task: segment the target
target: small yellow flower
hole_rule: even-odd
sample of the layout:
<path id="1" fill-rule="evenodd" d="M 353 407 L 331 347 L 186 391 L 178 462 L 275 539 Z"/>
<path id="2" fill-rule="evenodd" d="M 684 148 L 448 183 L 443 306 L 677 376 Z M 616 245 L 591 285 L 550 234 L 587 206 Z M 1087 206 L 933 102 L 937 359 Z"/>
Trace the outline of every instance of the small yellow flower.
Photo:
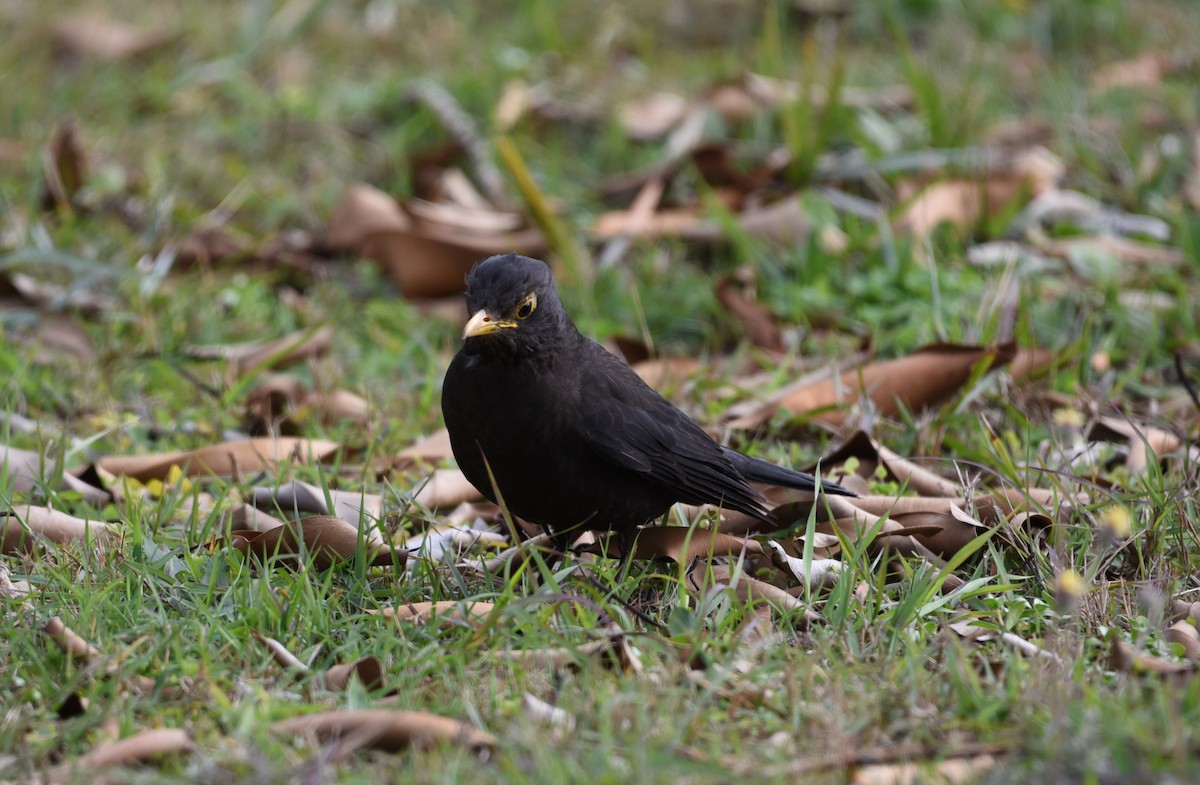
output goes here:
<path id="1" fill-rule="evenodd" d="M 1058 597 L 1064 599 L 1076 599 L 1082 597 L 1086 590 L 1085 582 L 1082 576 L 1078 572 L 1073 569 L 1067 569 L 1057 575 L 1056 582 L 1056 586 L 1055 590 Z"/>
<path id="2" fill-rule="evenodd" d="M 1085 423 L 1085 419 L 1082 413 L 1075 409 L 1063 408 L 1059 408 L 1054 411 L 1052 417 L 1054 424 L 1062 426 L 1067 426 L 1081 428 Z"/>
<path id="3" fill-rule="evenodd" d="M 1100 514 L 1100 522 L 1104 531 L 1115 539 L 1126 539 L 1131 535 L 1132 531 L 1131 517 L 1128 509 L 1125 505 L 1115 504 L 1105 507 Z"/>

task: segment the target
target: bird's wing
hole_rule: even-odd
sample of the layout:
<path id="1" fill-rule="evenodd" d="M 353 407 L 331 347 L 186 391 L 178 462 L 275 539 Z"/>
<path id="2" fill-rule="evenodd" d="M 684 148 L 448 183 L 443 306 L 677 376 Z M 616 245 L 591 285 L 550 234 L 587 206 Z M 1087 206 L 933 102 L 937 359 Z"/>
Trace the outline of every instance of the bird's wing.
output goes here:
<path id="1" fill-rule="evenodd" d="M 759 516 L 764 514 L 761 497 L 750 487 L 719 445 L 688 417 L 650 388 L 623 362 L 613 357 L 611 361 L 599 360 L 590 366 L 595 370 L 584 381 L 593 405 L 584 407 L 577 420 L 582 438 L 599 455 L 614 465 L 640 474 L 675 493 L 678 500 L 693 504 L 710 503 Z"/>

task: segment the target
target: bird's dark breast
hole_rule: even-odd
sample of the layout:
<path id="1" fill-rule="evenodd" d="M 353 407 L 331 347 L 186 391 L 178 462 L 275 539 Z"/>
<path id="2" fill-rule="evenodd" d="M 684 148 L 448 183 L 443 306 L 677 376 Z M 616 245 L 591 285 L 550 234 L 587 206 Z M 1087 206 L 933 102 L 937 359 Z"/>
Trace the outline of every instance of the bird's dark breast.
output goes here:
<path id="1" fill-rule="evenodd" d="M 580 384 L 569 377 L 557 377 L 554 384 L 537 384 L 536 374 L 542 372 L 521 364 L 489 363 L 476 356 L 459 354 L 450 365 L 443 389 L 443 411 L 455 458 L 467 478 L 488 498 L 496 501 L 492 478 L 510 512 L 522 518 L 561 531 L 575 527 L 605 531 L 629 529 L 662 515 L 676 499 L 669 490 L 598 456 L 577 430 L 566 425 L 581 404 Z"/>

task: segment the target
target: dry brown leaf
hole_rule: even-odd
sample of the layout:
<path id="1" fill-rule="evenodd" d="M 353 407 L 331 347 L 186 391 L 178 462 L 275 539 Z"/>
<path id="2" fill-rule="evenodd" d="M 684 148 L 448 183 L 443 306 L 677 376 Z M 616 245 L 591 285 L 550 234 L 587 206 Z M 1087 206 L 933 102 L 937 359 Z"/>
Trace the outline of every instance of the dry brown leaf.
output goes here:
<path id="1" fill-rule="evenodd" d="M 315 411 L 321 423 L 328 424 L 344 420 L 350 420 L 360 423 L 367 423 L 371 409 L 368 401 L 357 393 L 342 389 L 333 390 L 313 390 L 305 397 L 302 405 Z"/>
<path id="2" fill-rule="evenodd" d="M 1184 650 L 1184 656 L 1194 661 L 1200 661 L 1200 635 L 1195 624 L 1188 620 L 1181 620 L 1174 623 L 1165 631 L 1164 635 L 1168 641 L 1180 645 Z"/>
<path id="3" fill-rule="evenodd" d="M 365 183 L 351 186 L 343 200 L 330 218 L 325 239 L 326 244 L 333 250 L 347 252 L 357 252 L 362 248 L 366 238 L 375 233 L 387 231 L 407 231 L 412 223 L 393 197 Z"/>
<path id="4" fill-rule="evenodd" d="M 1141 425 L 1116 417 L 1099 417 L 1089 425 L 1085 435 L 1088 440 L 1124 441 L 1129 446 L 1125 465 L 1130 474 L 1135 476 L 1146 473 L 1151 456 L 1162 462 L 1173 456 L 1187 455 L 1189 462 L 1200 462 L 1200 448 L 1185 445 L 1176 435 L 1157 427 Z"/>
<path id="5" fill-rule="evenodd" d="M 1191 603 L 1178 599 L 1172 599 L 1168 609 L 1168 617 L 1172 622 L 1190 619 L 1193 626 L 1200 627 L 1200 601 Z"/>
<path id="6" fill-rule="evenodd" d="M 186 269 L 196 265 L 209 268 L 226 261 L 245 258 L 252 255 L 253 250 L 248 242 L 232 235 L 222 227 L 209 227 L 195 230 L 178 243 L 175 248 L 175 264 L 180 269 Z"/>
<path id="7" fill-rule="evenodd" d="M 482 751 L 494 747 L 497 741 L 493 736 L 457 720 L 424 712 L 377 709 L 361 709 L 323 712 L 274 723 L 270 728 L 276 733 L 310 738 L 322 744 L 343 740 L 351 743 L 355 749 L 366 748 L 395 752 L 410 748 L 424 749 L 442 743 L 464 746 L 473 750 Z"/>
<path id="8" fill-rule="evenodd" d="M 484 497 L 465 476 L 460 469 L 436 469 L 413 498 L 415 502 L 430 509 L 434 509 L 454 507 L 464 502 L 482 501 Z"/>
<path id="9" fill-rule="evenodd" d="M 692 105 L 687 99 L 677 94 L 665 92 L 655 92 L 629 103 L 620 110 L 619 121 L 627 136 L 634 141 L 648 141 L 660 138 L 668 133 L 681 123 Z"/>
<path id="10" fill-rule="evenodd" d="M 364 517 L 369 521 L 377 521 L 383 517 L 383 499 L 381 495 L 334 489 L 325 490 L 317 486 L 298 481 L 289 481 L 275 489 L 265 488 L 253 488 L 251 498 L 252 504 L 259 508 L 277 508 L 284 513 L 308 513 L 316 515 L 332 516 L 349 521 L 358 521 Z M 375 540 L 379 535 L 373 527 L 368 536 Z M 332 502 L 332 510 L 326 499 Z"/>
<path id="11" fill-rule="evenodd" d="M 873 363 L 844 373 L 837 380 L 825 379 L 792 391 L 781 402 L 782 406 L 795 414 L 813 414 L 812 419 L 834 425 L 842 425 L 847 413 L 839 409 L 830 411 L 830 407 L 851 405 L 866 394 L 883 416 L 893 417 L 898 415 L 902 405 L 909 410 L 920 411 L 951 399 L 971 377 L 977 364 L 986 363 L 990 371 L 1009 362 L 1016 354 L 1016 344 L 1009 343 L 992 348 L 939 344 L 924 347 L 906 357 Z"/>
<path id="12" fill-rule="evenodd" d="M 1171 680 L 1189 680 L 1196 672 L 1198 667 L 1197 663 L 1183 663 L 1165 659 L 1144 653 L 1114 637 L 1108 663 L 1116 670 L 1127 673 L 1160 677 Z"/>
<path id="13" fill-rule="evenodd" d="M 703 366 L 700 362 L 691 358 L 681 357 L 661 357 L 643 360 L 633 364 L 631 368 L 650 386 L 661 392 L 667 391 L 678 390 L 683 382 L 700 371 Z"/>
<path id="14" fill-rule="evenodd" d="M 859 461 L 861 476 L 872 477 L 877 466 L 882 465 L 888 473 L 888 478 L 904 485 L 907 489 L 928 497 L 957 498 L 961 489 L 958 483 L 942 477 L 911 460 L 903 458 L 880 443 L 863 431 L 859 430 L 852 434 L 835 450 L 818 463 L 804 469 L 808 472 L 816 472 L 819 468 L 827 474 L 831 468 L 839 466 L 852 457 Z M 901 505 L 913 503 L 902 498 L 883 497 Z M 885 510 L 860 506 L 878 515 L 883 514 Z M 919 511 L 900 507 L 897 511 Z"/>
<path id="15" fill-rule="evenodd" d="M 989 754 L 970 757 L 955 757 L 933 763 L 906 762 L 890 764 L 876 764 L 857 767 L 850 785 L 912 785 L 919 782 L 925 785 L 956 785 L 963 783 L 979 781 L 985 773 L 995 767 L 998 758 Z"/>
<path id="16" fill-rule="evenodd" d="M 89 56 L 108 61 L 117 61 L 137 58 L 164 46 L 175 38 L 175 34 L 163 31 L 151 32 L 139 30 L 123 22 L 117 21 L 97 13 L 84 13 L 57 18 L 51 28 L 51 33 L 55 54 L 61 57 Z"/>
<path id="17" fill-rule="evenodd" d="M 716 286 L 716 298 L 741 323 L 744 333 L 753 345 L 769 351 L 782 352 L 784 348 L 782 333 L 777 316 L 768 308 L 756 301 L 752 287 L 752 281 L 743 275 L 738 278 L 724 277 L 718 279 Z"/>
<path id="18" fill-rule="evenodd" d="M 271 637 L 263 635 L 256 631 L 253 636 L 264 644 L 277 664 L 289 671 L 293 671 L 299 674 L 307 674 L 311 669 L 294 654 L 281 642 Z"/>
<path id="19" fill-rule="evenodd" d="M 277 439 L 264 437 L 223 443 L 193 450 L 135 456 L 108 456 L 97 461 L 98 468 L 115 476 L 128 476 L 143 482 L 150 479 L 165 479 L 173 466 L 181 467 L 188 477 L 212 475 L 229 476 L 238 473 L 250 473 L 274 469 L 279 463 L 292 462 L 326 461 L 342 449 L 340 444 L 330 441 L 282 437 Z"/>
<path id="20" fill-rule="evenodd" d="M 522 217 L 478 202 L 470 204 L 416 200 L 405 208 L 386 194 L 366 185 L 355 185 L 330 219 L 325 242 L 333 249 L 354 253 L 380 262 L 404 295 L 411 299 L 442 297 L 462 292 L 466 275 L 476 262 L 490 255 L 512 251 L 534 256 L 542 256 L 547 248 L 544 236 L 535 229 L 521 229 Z M 431 172 L 416 175 L 444 182 L 445 162 L 430 165 Z"/>
<path id="21" fill-rule="evenodd" d="M 107 539 L 111 532 L 108 524 L 102 521 L 89 521 L 47 508 L 28 505 L 19 505 L 6 512 L 0 512 L 0 554 L 7 555 L 27 554 L 32 552 L 40 540 L 45 539 L 57 544 L 81 541 L 100 543 Z"/>
<path id="22" fill-rule="evenodd" d="M 453 456 L 449 435 L 447 429 L 442 429 L 422 438 L 399 453 L 394 462 L 394 466 L 398 469 L 404 469 L 417 464 L 429 464 L 434 465 Z"/>
<path id="23" fill-rule="evenodd" d="M 761 556 L 764 552 L 761 543 L 705 529 L 677 526 L 650 526 L 639 530 L 632 558 L 639 560 L 667 559 L 682 564 L 688 564 L 697 559 L 707 559 L 719 556 L 737 556 L 744 553 Z M 602 543 L 593 543 L 582 549 L 586 553 L 603 553 L 614 558 L 620 556 L 619 549 L 611 537 Z"/>
<path id="24" fill-rule="evenodd" d="M 1052 350 L 1037 348 L 1027 348 L 1021 347 L 1017 352 L 1015 356 L 1009 364 L 1008 370 L 1013 379 L 1022 380 L 1035 375 L 1048 368 L 1055 366 L 1060 360 L 1059 356 Z"/>
<path id="25" fill-rule="evenodd" d="M 822 621 L 819 615 L 805 607 L 800 600 L 777 587 L 742 574 L 738 575 L 735 583 L 730 568 L 725 565 L 712 565 L 711 576 L 715 582 L 727 585 L 741 601 L 747 603 L 760 600 L 766 601 L 789 615 L 796 628 L 805 629 Z M 707 569 L 692 570 L 688 577 L 689 585 L 695 592 L 702 593 L 706 588 Z"/>
<path id="26" fill-rule="evenodd" d="M 233 547 L 264 562 L 278 555 L 278 563 L 290 566 L 298 566 L 298 557 L 302 552 L 310 554 L 313 566 L 319 569 L 326 569 L 355 557 L 359 551 L 360 535 L 358 528 L 343 520 L 330 516 L 312 516 L 265 531 L 238 530 L 230 532 L 229 540 Z M 389 566 L 395 560 L 401 569 L 407 560 L 407 552 L 373 539 L 366 533 L 365 551 L 369 566 Z"/>
<path id="27" fill-rule="evenodd" d="M 343 691 L 348 687 L 352 680 L 357 679 L 367 690 L 379 690 L 383 685 L 383 675 L 384 669 L 382 661 L 372 655 L 368 655 L 352 662 L 334 666 L 325 671 L 322 677 L 325 688 L 334 691 Z"/>
<path id="28" fill-rule="evenodd" d="M 60 490 L 78 492 L 82 498 L 93 504 L 101 505 L 110 499 L 109 494 L 99 488 L 91 485 L 69 472 L 64 472 L 62 482 L 56 486 L 52 481 L 58 472 L 53 458 L 32 450 L 23 450 L 0 443 L 0 470 L 4 471 L 13 483 L 13 490 L 26 496 L 37 493 L 41 487 L 56 487 Z M 10 425 L 14 432 L 19 431 L 16 426 Z"/>
<path id="29" fill-rule="evenodd" d="M 86 664 L 101 657 L 101 652 L 72 630 L 65 625 L 59 617 L 53 617 L 42 626 L 42 632 L 51 637 L 65 654 L 82 664 Z"/>
<path id="30" fill-rule="evenodd" d="M 434 624 L 443 628 L 460 626 L 465 622 L 476 624 L 481 622 L 492 614 L 496 606 L 489 602 L 443 601 L 427 601 L 399 605 L 394 607 L 367 611 L 373 615 L 377 614 L 401 622 L 417 624 Z"/>
<path id="31" fill-rule="evenodd" d="M 942 223 L 949 222 L 964 232 L 970 231 L 986 216 L 995 216 L 1008 209 L 1016 201 L 1025 201 L 1054 189 L 1064 170 L 1062 163 L 1043 148 L 1032 148 L 1013 156 L 1008 171 L 994 172 L 978 179 L 952 178 L 927 183 L 922 176 L 899 183 L 896 190 L 898 200 L 906 205 L 896 222 L 896 229 L 920 235 L 929 233 Z"/>
<path id="32" fill-rule="evenodd" d="M 550 669 L 577 668 L 592 658 L 598 658 L 602 664 L 632 675 L 641 675 L 643 668 L 640 656 L 629 643 L 628 636 L 616 630 L 606 636 L 575 647 L 512 650 L 503 652 L 503 660 L 517 662 L 528 668 L 545 668 Z"/>
<path id="33" fill-rule="evenodd" d="M 195 748 L 187 731 L 179 729 L 155 729 L 141 732 L 120 741 L 102 743 L 78 759 L 60 764 L 49 772 L 48 779 L 53 783 L 76 781 L 81 773 L 87 778 L 93 777 L 96 769 L 146 762 L 169 755 L 191 752 Z"/>
<path id="34" fill-rule="evenodd" d="M 92 364 L 97 363 L 97 356 L 90 339 L 77 319 L 66 313 L 42 313 L 39 318 L 37 329 L 32 341 L 37 349 L 35 360 L 41 364 L 52 364 L 65 358 L 77 363 Z"/>
<path id="35" fill-rule="evenodd" d="M 1171 53 L 1160 51 L 1148 51 L 1134 58 L 1111 63 L 1094 71 L 1089 81 L 1090 86 L 1097 90 L 1105 90 L 1120 87 L 1151 87 L 1160 84 L 1164 78 L 1175 71 L 1178 67 Z"/>
<path id="36" fill-rule="evenodd" d="M 45 177 L 45 190 L 42 201 L 46 209 L 55 208 L 69 210 L 76 194 L 82 186 L 87 176 L 87 162 L 79 139 L 74 120 L 69 117 L 60 122 L 50 142 L 42 151 L 43 172 Z"/>

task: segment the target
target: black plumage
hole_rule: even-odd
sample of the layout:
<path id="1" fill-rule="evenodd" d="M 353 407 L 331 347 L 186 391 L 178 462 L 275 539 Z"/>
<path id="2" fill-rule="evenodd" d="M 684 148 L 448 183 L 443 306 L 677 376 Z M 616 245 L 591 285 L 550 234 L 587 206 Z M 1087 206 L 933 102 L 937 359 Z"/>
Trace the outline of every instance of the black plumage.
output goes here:
<path id="1" fill-rule="evenodd" d="M 496 489 L 513 515 L 549 527 L 561 541 L 570 533 L 589 530 L 617 532 L 626 554 L 639 526 L 663 515 L 673 503 L 713 504 L 759 517 L 767 515 L 763 499 L 748 483 L 755 482 L 815 491 L 816 478 L 723 448 L 681 411 L 652 389 L 625 363 L 578 331 L 560 302 L 551 271 L 544 262 L 513 254 L 491 257 L 476 266 L 467 279 L 468 322 L 463 345 L 446 372 L 441 404 L 455 457 L 466 477 L 488 498 L 497 501 Z M 835 483 L 822 483 L 825 493 L 850 494 Z"/>

